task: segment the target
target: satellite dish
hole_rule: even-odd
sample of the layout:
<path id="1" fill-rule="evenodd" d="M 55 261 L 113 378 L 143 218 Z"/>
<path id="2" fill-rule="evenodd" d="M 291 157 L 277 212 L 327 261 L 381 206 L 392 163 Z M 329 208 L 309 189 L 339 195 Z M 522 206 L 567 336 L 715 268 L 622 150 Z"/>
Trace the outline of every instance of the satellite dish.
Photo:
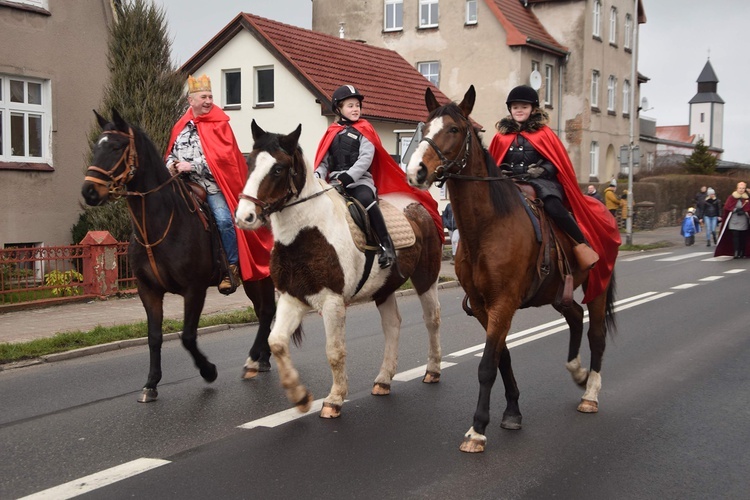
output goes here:
<path id="1" fill-rule="evenodd" d="M 534 90 L 538 90 L 541 87 L 542 83 L 542 77 L 539 71 L 535 70 L 531 72 L 529 79 L 530 85 Z"/>
<path id="2" fill-rule="evenodd" d="M 645 110 L 652 109 L 650 108 L 649 107 L 649 102 L 646 96 L 641 99 L 641 109 L 645 111 Z"/>

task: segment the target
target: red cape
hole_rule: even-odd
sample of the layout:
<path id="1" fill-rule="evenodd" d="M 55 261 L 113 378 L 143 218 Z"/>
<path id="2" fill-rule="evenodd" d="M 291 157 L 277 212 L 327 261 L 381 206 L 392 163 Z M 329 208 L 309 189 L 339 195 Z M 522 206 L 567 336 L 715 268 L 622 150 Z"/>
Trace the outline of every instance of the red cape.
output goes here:
<path id="1" fill-rule="evenodd" d="M 191 108 L 180 118 L 172 130 L 167 151 L 171 151 L 178 135 L 185 127 L 189 120 L 193 120 L 196 125 L 206 160 L 231 212 L 235 213 L 239 199 L 239 194 L 244 187 L 247 177 L 247 166 L 246 161 L 239 148 L 229 123 L 229 117 L 218 106 L 213 106 L 210 112 L 194 119 Z M 257 281 L 270 275 L 269 265 L 273 239 L 271 232 L 265 228 L 254 231 L 245 231 L 235 227 L 238 242 L 239 264 L 243 280 Z"/>
<path id="2" fill-rule="evenodd" d="M 721 256 L 725 255 L 730 256 L 734 256 L 734 245 L 732 233 L 727 230 L 729 220 L 734 216 L 733 211 L 736 206 L 737 198 L 730 194 L 725 203 L 723 209 L 723 221 L 720 227 L 718 238 L 713 256 Z M 743 204 L 743 211 L 750 216 L 750 201 L 746 200 Z M 745 247 L 745 255 L 750 257 L 750 238 L 746 238 Z"/>
<path id="3" fill-rule="evenodd" d="M 535 148 L 541 155 L 553 163 L 557 169 L 557 177 L 564 190 L 567 202 L 587 241 L 601 258 L 590 273 L 583 303 L 587 303 L 605 291 L 613 271 L 621 240 L 618 228 L 615 220 L 603 204 L 591 196 L 584 196 L 579 187 L 574 169 L 566 150 L 559 139 L 549 127 L 545 126 L 538 131 L 521 133 Z M 492 139 L 489 150 L 496 162 L 500 164 L 516 134 L 502 134 L 498 132 Z"/>
<path id="4" fill-rule="evenodd" d="M 443 241 L 443 231 L 442 218 L 438 211 L 437 203 L 429 192 L 420 190 L 409 185 L 406 179 L 405 173 L 385 149 L 377 133 L 369 122 L 364 119 L 360 119 L 352 125 L 375 146 L 375 154 L 370 168 L 370 172 L 380 195 L 397 192 L 409 194 L 425 207 L 430 214 Z M 326 131 L 319 144 L 315 157 L 314 166 L 317 167 L 323 159 L 336 135 L 342 130 L 342 125 L 333 122 Z"/>

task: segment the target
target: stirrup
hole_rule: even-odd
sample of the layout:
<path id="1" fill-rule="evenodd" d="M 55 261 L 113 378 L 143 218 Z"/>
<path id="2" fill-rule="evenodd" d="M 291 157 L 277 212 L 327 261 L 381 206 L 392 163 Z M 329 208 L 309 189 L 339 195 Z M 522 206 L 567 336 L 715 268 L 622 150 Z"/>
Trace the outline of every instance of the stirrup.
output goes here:
<path id="1" fill-rule="evenodd" d="M 391 245 L 380 245 L 381 251 L 378 260 L 379 266 L 384 269 L 391 267 L 395 263 L 396 259 L 396 254 L 391 243 Z"/>

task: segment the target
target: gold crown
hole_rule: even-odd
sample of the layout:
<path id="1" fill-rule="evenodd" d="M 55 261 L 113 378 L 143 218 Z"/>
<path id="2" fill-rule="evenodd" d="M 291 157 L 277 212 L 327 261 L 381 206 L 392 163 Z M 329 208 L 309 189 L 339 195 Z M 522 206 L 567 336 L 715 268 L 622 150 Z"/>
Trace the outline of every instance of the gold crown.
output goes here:
<path id="1" fill-rule="evenodd" d="M 188 80 L 189 93 L 199 92 L 206 91 L 211 92 L 211 84 L 210 79 L 206 74 L 204 74 L 197 78 L 189 75 Z"/>

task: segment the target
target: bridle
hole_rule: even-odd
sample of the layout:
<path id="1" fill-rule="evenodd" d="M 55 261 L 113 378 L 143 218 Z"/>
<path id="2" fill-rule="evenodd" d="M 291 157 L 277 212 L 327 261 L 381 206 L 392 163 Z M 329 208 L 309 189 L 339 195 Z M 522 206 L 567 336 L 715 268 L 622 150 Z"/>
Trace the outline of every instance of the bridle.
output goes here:
<path id="1" fill-rule="evenodd" d="M 105 186 L 113 197 L 120 197 L 126 194 L 126 183 L 132 179 L 136 172 L 138 167 L 138 159 L 135 146 L 135 137 L 132 128 L 129 127 L 127 133 L 118 130 L 104 131 L 103 134 L 123 136 L 128 139 L 128 144 L 124 150 L 119 160 L 108 171 L 97 166 L 88 166 L 86 173 L 95 172 L 104 176 L 108 179 L 101 179 L 97 177 L 86 175 L 84 180 L 97 184 Z M 124 166 L 123 171 L 115 177 L 115 173 L 122 163 Z"/>
<path id="2" fill-rule="evenodd" d="M 432 148 L 440 159 L 441 163 L 435 170 L 435 178 L 437 187 L 442 187 L 449 178 L 460 180 L 483 181 L 491 181 L 508 180 L 507 176 L 483 176 L 464 175 L 460 173 L 467 167 L 473 134 L 472 130 L 473 128 L 470 122 L 467 118 L 463 118 L 466 124 L 466 134 L 463 147 L 463 155 L 459 152 L 453 160 L 448 159 L 433 140 L 427 137 L 423 137 L 420 142 L 427 142 Z M 459 168 L 454 172 L 450 170 L 455 166 Z M 422 166 L 426 168 L 425 164 L 420 162 Z"/>
<path id="3" fill-rule="evenodd" d="M 287 191 L 285 195 L 272 202 L 267 202 L 246 194 L 240 191 L 239 199 L 244 199 L 262 208 L 258 216 L 262 221 L 266 221 L 271 214 L 280 212 L 284 209 L 307 201 L 317 197 L 336 187 L 332 186 L 308 196 L 298 199 L 299 191 L 294 181 L 298 173 L 295 163 L 295 156 L 289 155 L 292 159 L 292 166 L 288 169 L 287 182 Z M 295 198 L 297 200 L 290 201 Z"/>

